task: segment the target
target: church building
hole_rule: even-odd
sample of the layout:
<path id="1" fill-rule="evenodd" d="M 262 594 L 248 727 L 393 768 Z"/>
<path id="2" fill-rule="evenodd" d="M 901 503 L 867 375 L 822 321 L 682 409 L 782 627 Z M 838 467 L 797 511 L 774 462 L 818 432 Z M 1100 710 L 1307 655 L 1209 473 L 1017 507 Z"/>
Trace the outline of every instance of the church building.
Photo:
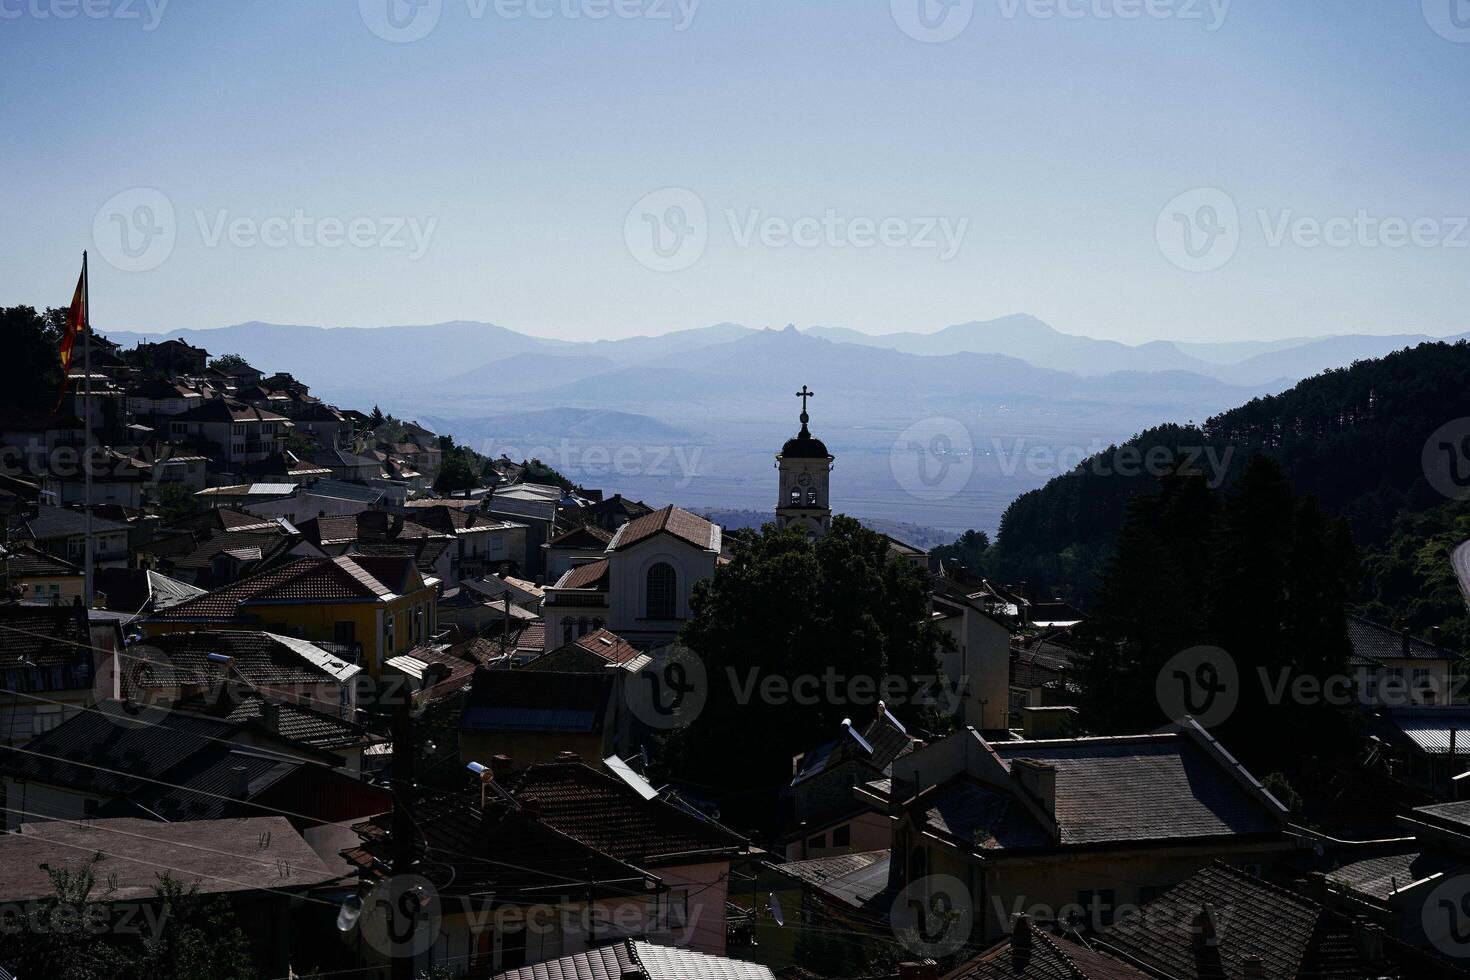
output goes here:
<path id="1" fill-rule="evenodd" d="M 807 400 L 816 394 L 804 386 L 797 396 L 802 399 L 801 426 L 797 435 L 787 441 L 775 459 L 779 475 L 776 513 L 778 526 L 783 529 L 794 526 L 803 529 L 812 540 L 827 533 L 831 526 L 830 475 L 834 459 L 823 442 L 812 435 L 808 427 L 810 418 L 807 408 Z"/>

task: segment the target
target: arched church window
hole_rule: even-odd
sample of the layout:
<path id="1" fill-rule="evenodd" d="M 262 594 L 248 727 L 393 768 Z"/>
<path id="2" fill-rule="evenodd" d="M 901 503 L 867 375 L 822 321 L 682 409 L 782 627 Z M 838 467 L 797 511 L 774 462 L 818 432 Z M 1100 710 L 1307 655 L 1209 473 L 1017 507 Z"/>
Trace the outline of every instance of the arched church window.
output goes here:
<path id="1" fill-rule="evenodd" d="M 650 619 L 672 619 L 676 617 L 677 604 L 676 599 L 677 575 L 672 565 L 660 562 L 649 568 L 646 578 L 646 616 Z"/>
<path id="2" fill-rule="evenodd" d="M 801 504 L 802 492 L 799 488 L 793 488 L 790 492 L 790 503 L 793 505 L 797 505 Z"/>
<path id="3" fill-rule="evenodd" d="M 807 490 L 807 503 L 813 505 L 817 503 L 818 499 L 818 495 L 815 489 Z"/>

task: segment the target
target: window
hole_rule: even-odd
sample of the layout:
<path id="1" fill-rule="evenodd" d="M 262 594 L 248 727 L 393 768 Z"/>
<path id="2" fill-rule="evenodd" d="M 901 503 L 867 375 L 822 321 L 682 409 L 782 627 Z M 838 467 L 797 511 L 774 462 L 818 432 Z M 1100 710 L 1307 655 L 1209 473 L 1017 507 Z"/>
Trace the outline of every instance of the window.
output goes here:
<path id="1" fill-rule="evenodd" d="M 816 489 L 807 490 L 807 502 L 809 505 L 813 505 L 817 504 L 818 496 Z"/>
<path id="2" fill-rule="evenodd" d="M 657 563 L 648 570 L 646 578 L 646 615 L 648 619 L 676 619 L 677 609 L 677 598 L 676 594 L 677 578 L 675 570 L 668 563 Z"/>
<path id="3" fill-rule="evenodd" d="M 790 493 L 790 504 L 794 506 L 796 505 L 800 505 L 802 496 L 802 491 L 798 488 L 793 487 Z"/>

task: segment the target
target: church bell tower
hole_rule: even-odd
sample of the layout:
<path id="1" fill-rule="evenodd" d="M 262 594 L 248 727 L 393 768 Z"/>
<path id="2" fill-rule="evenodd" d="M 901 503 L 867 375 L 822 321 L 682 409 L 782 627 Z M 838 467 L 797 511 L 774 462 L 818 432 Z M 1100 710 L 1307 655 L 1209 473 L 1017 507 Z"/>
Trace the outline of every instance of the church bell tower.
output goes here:
<path id="1" fill-rule="evenodd" d="M 785 528 L 793 526 L 801 528 L 814 540 L 830 530 L 831 512 L 829 493 L 829 478 L 834 458 L 821 441 L 813 437 L 808 428 L 807 400 L 815 395 L 805 385 L 796 396 L 802 399 L 801 426 L 799 433 L 785 443 L 775 462 L 780 476 L 776 511 L 778 527 Z"/>

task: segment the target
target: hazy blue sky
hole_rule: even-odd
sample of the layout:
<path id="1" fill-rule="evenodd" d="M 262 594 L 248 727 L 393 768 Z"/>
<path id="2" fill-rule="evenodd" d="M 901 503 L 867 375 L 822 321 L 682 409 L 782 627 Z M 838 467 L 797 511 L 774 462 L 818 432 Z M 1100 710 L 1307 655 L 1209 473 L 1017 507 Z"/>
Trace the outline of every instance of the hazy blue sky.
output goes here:
<path id="1" fill-rule="evenodd" d="M 60 304 L 69 297 L 80 250 L 93 248 L 93 301 L 97 326 L 136 330 L 218 326 L 253 319 L 334 326 L 479 319 L 566 339 L 608 337 L 732 321 L 925 330 L 1024 310 L 1068 331 L 1124 340 L 1269 338 L 1330 332 L 1456 332 L 1470 329 L 1470 2 L 1458 0 L 1236 0 L 1061 0 L 801 0 L 606 0 L 350 0 L 119 0 L 0 0 L 0 303 Z M 1329 223 L 1327 245 L 1297 218 Z"/>

